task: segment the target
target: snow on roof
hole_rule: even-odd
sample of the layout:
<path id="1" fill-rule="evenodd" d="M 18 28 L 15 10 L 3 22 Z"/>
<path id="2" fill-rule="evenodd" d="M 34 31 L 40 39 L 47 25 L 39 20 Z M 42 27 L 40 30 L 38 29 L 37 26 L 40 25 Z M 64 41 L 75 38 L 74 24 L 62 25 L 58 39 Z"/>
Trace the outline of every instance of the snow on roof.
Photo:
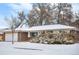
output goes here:
<path id="1" fill-rule="evenodd" d="M 26 33 L 29 29 L 29 27 L 25 25 L 21 26 L 23 27 L 19 27 L 14 30 L 19 31 L 26 31 Z"/>
<path id="2" fill-rule="evenodd" d="M 7 29 L 9 28 L 5 26 L 0 26 L 0 32 L 2 32 Z"/>
<path id="3" fill-rule="evenodd" d="M 5 26 L 0 26 L 0 30 L 3 29 L 9 28 Z"/>
<path id="4" fill-rule="evenodd" d="M 18 32 L 23 31 L 21 32 L 26 32 L 30 31 L 30 32 L 34 31 L 38 31 L 51 30 L 65 30 L 66 29 L 71 30 L 75 30 L 77 28 L 70 26 L 58 24 L 52 24 L 54 25 L 49 25 L 37 26 L 29 27 L 25 25 L 24 25 L 21 27 L 16 28 L 15 31 Z M 7 30 L 3 31 L 5 32 L 8 32 L 13 30 L 9 29 Z"/>
<path id="5" fill-rule="evenodd" d="M 13 30 L 16 32 L 27 32 L 28 30 L 28 26 L 24 25 L 21 27 L 19 27 Z M 0 32 L 12 32 L 12 29 L 5 29 Z"/>
<path id="6" fill-rule="evenodd" d="M 48 25 L 38 26 L 34 26 L 29 28 L 29 31 L 35 31 L 48 30 L 56 30 L 69 29 L 75 29 L 75 27 L 68 26 L 59 24 L 56 24 L 52 25 Z"/>

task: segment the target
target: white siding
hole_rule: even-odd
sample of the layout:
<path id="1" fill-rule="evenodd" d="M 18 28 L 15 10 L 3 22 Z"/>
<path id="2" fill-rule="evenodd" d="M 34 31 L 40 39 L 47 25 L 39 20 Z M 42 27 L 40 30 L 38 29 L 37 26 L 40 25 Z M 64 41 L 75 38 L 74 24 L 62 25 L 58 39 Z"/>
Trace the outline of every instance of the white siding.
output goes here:
<path id="1" fill-rule="evenodd" d="M 5 41 L 12 41 L 12 37 L 12 33 L 5 33 Z M 14 40 L 13 41 L 18 41 L 18 33 L 14 33 Z"/>

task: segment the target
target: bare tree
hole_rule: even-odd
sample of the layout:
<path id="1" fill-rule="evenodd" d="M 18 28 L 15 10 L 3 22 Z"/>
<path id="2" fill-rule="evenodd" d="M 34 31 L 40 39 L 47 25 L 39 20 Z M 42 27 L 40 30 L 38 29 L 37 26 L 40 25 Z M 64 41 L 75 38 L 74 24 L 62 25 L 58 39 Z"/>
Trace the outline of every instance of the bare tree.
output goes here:
<path id="1" fill-rule="evenodd" d="M 71 26 L 75 26 L 75 27 L 79 28 L 79 12 L 78 12 L 74 14 L 74 20 L 71 24 Z"/>
<path id="2" fill-rule="evenodd" d="M 10 30 L 11 28 L 12 32 L 12 45 L 14 42 L 13 43 L 14 38 L 14 34 L 15 30 L 20 24 L 19 20 L 16 20 L 18 19 L 12 16 L 10 17 L 12 18 L 7 18 L 6 16 L 5 20 L 7 23 L 9 27 Z"/>
<path id="3" fill-rule="evenodd" d="M 72 19 L 73 21 L 72 17 L 73 19 L 72 5 L 69 3 L 57 3 L 52 5 L 51 3 L 34 3 L 33 6 L 33 8 L 28 15 L 29 23 L 30 25 L 31 23 L 31 26 L 41 25 L 50 24 L 58 23 L 63 24 L 70 25 L 71 21 Z"/>
<path id="4" fill-rule="evenodd" d="M 28 15 L 29 23 L 31 26 L 42 25 L 48 24 L 52 24 L 53 22 L 53 10 L 55 7 L 53 6 L 56 6 L 49 3 L 35 3 L 34 5 L 33 3 L 33 8 Z"/>
<path id="5" fill-rule="evenodd" d="M 57 22 L 61 24 L 63 24 L 70 25 L 71 21 L 72 19 L 73 21 L 72 17 L 73 18 L 72 5 L 69 3 L 58 3 L 58 7 L 57 5 L 58 9 L 57 7 L 58 11 L 58 21 Z"/>
<path id="6" fill-rule="evenodd" d="M 20 10 L 17 14 L 19 15 L 17 17 L 20 22 L 19 26 L 20 25 L 22 26 L 20 26 L 21 28 L 24 24 L 28 24 L 28 20 L 27 19 L 24 11 L 22 10 L 21 12 Z"/>

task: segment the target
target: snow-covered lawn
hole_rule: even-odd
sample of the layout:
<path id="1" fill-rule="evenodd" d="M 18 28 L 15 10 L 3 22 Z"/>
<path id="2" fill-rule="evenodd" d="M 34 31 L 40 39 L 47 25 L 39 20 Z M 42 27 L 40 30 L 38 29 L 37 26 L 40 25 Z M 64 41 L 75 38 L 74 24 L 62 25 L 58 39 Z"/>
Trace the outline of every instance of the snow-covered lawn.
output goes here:
<path id="1" fill-rule="evenodd" d="M 10 42 L 0 42 L 0 55 L 5 55 L 3 54 L 8 55 L 12 55 L 10 54 L 17 55 L 15 54 L 22 55 L 64 55 L 62 54 L 67 55 L 71 55 L 69 54 L 74 55 L 74 54 L 78 55 L 79 53 L 79 43 L 68 45 L 63 44 L 61 45 L 57 44 L 59 45 L 56 44 L 52 45 L 54 44 L 47 45 L 49 44 L 42 44 L 38 43 L 40 44 L 36 43 L 22 42 L 15 42 L 12 46 L 12 43 Z"/>

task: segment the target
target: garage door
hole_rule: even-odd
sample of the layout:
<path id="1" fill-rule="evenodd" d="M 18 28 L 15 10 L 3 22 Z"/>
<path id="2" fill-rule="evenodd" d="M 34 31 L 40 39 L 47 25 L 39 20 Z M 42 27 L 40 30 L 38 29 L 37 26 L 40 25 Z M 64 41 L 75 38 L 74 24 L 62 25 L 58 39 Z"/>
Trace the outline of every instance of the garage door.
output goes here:
<path id="1" fill-rule="evenodd" d="M 8 42 L 12 41 L 12 33 L 5 33 L 5 41 L 9 41 Z M 18 33 L 14 33 L 14 37 L 13 41 L 18 41 Z"/>

